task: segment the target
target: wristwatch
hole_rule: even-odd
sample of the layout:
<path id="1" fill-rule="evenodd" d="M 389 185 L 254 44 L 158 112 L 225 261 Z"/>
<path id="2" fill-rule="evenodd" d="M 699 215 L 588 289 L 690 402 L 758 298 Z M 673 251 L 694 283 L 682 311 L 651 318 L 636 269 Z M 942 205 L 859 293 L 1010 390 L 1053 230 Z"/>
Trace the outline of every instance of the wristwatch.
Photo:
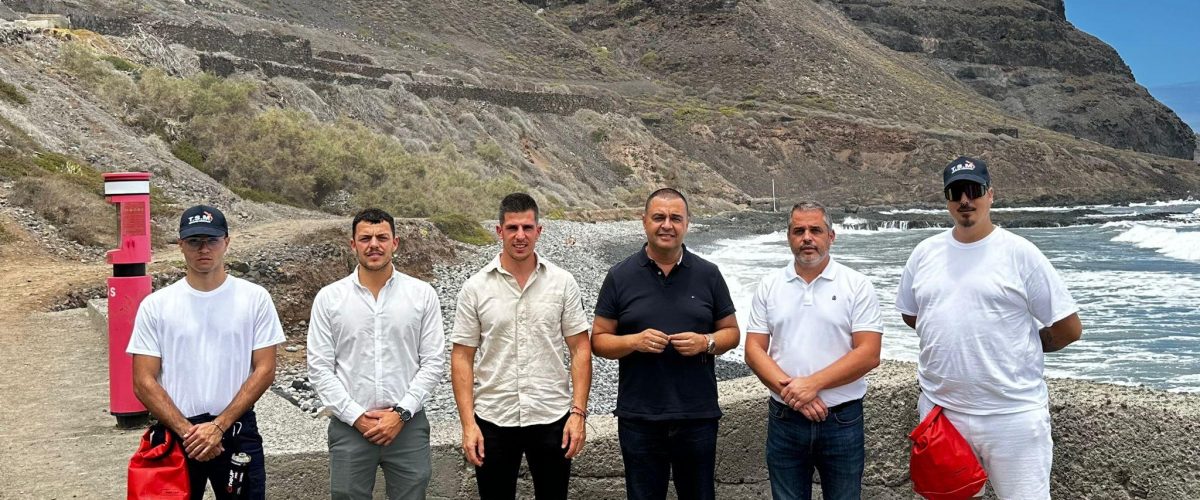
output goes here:
<path id="1" fill-rule="evenodd" d="M 398 414 L 403 422 L 407 422 L 411 420 L 413 414 L 408 410 L 397 405 L 392 408 L 394 412 Z"/>
<path id="2" fill-rule="evenodd" d="M 707 345 L 706 352 L 709 354 L 715 354 L 716 348 L 715 334 L 708 334 L 704 336 L 706 336 L 707 340 Z"/>

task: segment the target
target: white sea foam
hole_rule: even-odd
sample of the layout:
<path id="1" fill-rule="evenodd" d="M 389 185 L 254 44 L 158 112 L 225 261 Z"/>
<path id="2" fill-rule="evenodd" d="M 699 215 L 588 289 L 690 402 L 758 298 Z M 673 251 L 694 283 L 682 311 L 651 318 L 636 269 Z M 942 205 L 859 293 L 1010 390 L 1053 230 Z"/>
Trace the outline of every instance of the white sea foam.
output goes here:
<path id="1" fill-rule="evenodd" d="M 1130 243 L 1139 248 L 1153 249 L 1166 256 L 1182 260 L 1200 262 L 1200 231 L 1182 231 L 1173 227 L 1160 227 L 1136 223 L 1110 241 Z"/>

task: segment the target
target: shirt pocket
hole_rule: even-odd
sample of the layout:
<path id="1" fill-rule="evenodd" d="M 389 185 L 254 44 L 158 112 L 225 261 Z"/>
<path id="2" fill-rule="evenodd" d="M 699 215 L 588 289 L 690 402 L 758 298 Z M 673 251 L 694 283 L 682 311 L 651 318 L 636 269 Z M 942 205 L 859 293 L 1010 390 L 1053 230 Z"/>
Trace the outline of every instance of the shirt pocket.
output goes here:
<path id="1" fill-rule="evenodd" d="M 564 308 L 561 301 L 547 301 L 536 301 L 531 304 L 532 310 L 527 311 L 527 317 L 530 318 L 532 325 L 538 332 L 544 332 L 549 335 L 561 335 Z"/>

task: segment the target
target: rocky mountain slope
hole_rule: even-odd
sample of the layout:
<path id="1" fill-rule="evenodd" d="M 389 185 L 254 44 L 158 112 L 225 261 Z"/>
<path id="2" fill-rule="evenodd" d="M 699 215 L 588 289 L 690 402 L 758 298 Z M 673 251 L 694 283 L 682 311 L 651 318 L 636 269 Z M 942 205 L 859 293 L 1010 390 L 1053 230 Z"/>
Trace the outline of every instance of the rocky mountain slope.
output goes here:
<path id="1" fill-rule="evenodd" d="M 1047 128 L 1114 147 L 1188 159 L 1193 158 L 1195 146 L 1192 130 L 1173 112 L 1152 97 L 1145 88 L 1135 82 L 1132 73 L 1113 48 L 1098 39 L 1074 28 L 1066 19 L 1063 0 L 997 0 L 975 1 L 947 0 L 833 0 L 847 16 L 877 41 L 897 51 L 917 54 L 1017 116 Z"/>
<path id="2" fill-rule="evenodd" d="M 0 77 L 15 97 L 0 100 L 0 148 L 17 167 L 0 169 L 0 177 L 11 179 L 43 171 L 47 152 L 67 155 L 51 175 L 134 168 L 155 172 L 155 186 L 176 205 L 202 200 L 234 205 L 245 218 L 275 217 L 278 210 L 344 212 L 365 204 L 378 204 L 410 217 L 454 212 L 485 218 L 502 192 L 524 188 L 539 197 L 552 215 L 638 206 L 645 193 L 664 184 L 680 187 L 705 211 L 746 207 L 771 194 L 772 184 L 784 202 L 803 197 L 838 205 L 938 203 L 940 167 L 960 153 L 988 158 L 1004 203 L 1110 201 L 1189 196 L 1200 187 L 1200 168 L 1179 151 L 1194 149 L 1194 135 L 1179 139 L 1166 132 L 1173 116 L 1150 98 L 1114 98 L 1141 87 L 1090 85 L 1087 98 L 1121 102 L 1128 108 L 1106 125 L 1083 100 L 1078 114 L 1021 97 L 1037 94 L 1055 102 L 1071 100 L 1060 84 L 1002 87 L 989 99 L 960 69 L 1031 75 L 1030 65 L 1011 68 L 1031 45 L 937 44 L 951 52 L 913 52 L 883 36 L 895 12 L 888 3 L 704 0 L 477 1 L 414 2 L 349 0 L 334 8 L 317 1 L 198 1 L 1 0 L 0 17 L 20 18 L 36 12 L 69 15 L 73 30 L 0 30 Z M 1121 80 L 1129 71 L 1110 48 L 1068 27 L 1052 2 L 991 1 L 991 10 L 948 1 L 934 3 L 955 10 L 951 19 L 1000 16 L 1027 40 L 1052 27 L 1062 40 L 1095 42 L 1081 49 L 1067 42 L 1041 45 L 1048 71 L 1061 76 L 1078 64 L 1078 78 Z M 1120 143 L 1060 123 L 1092 124 L 1134 142 Z"/>

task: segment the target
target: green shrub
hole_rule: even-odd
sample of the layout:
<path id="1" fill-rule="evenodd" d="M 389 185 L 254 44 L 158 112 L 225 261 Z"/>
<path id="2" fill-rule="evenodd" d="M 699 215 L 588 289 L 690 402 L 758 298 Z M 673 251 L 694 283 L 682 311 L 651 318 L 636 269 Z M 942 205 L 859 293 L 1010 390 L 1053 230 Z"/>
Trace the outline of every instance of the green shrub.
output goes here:
<path id="1" fill-rule="evenodd" d="M 595 143 L 599 143 L 603 142 L 607 140 L 609 136 L 607 131 L 601 128 L 597 128 L 592 130 L 589 134 L 589 138 Z"/>
<path id="2" fill-rule="evenodd" d="M 649 68 L 656 68 L 661 61 L 661 57 L 659 55 L 656 51 L 651 50 L 643 54 L 639 60 L 639 64 L 644 67 Z"/>
<path id="3" fill-rule="evenodd" d="M 486 245 L 494 242 L 493 236 L 476 221 L 462 214 L 456 213 L 451 213 L 430 217 L 431 222 L 448 237 L 454 240 L 474 245 Z"/>
<path id="4" fill-rule="evenodd" d="M 205 171 L 204 158 L 204 154 L 190 142 L 186 140 L 179 140 L 171 147 L 171 151 L 174 156 L 184 162 L 201 171 Z"/>
<path id="5" fill-rule="evenodd" d="M 495 141 L 480 141 L 475 143 L 475 154 L 486 162 L 496 164 L 502 163 L 505 157 L 502 149 Z"/>
<path id="6" fill-rule="evenodd" d="M 21 105 L 28 104 L 28 99 L 23 92 L 11 84 L 0 79 L 0 98 Z"/>
<path id="7" fill-rule="evenodd" d="M 4 224 L 0 223 L 0 244 L 5 244 L 16 240 L 16 235 L 9 231 Z"/>
<path id="8" fill-rule="evenodd" d="M 109 55 L 100 56 L 100 59 L 111 64 L 113 68 L 119 71 L 130 73 L 135 71 L 140 67 L 123 58 Z"/>
<path id="9" fill-rule="evenodd" d="M 37 170 L 37 166 L 33 164 L 29 157 L 14 150 L 6 148 L 0 148 L 0 179 L 12 180 L 21 178 L 30 175 Z"/>
<path id="10" fill-rule="evenodd" d="M 58 227 L 61 235 L 68 239 L 90 246 L 112 246 L 117 240 L 117 212 L 108 207 L 102 196 L 66 179 L 54 176 L 47 177 L 26 177 L 16 181 L 10 199 L 13 203 L 28 208 Z"/>

